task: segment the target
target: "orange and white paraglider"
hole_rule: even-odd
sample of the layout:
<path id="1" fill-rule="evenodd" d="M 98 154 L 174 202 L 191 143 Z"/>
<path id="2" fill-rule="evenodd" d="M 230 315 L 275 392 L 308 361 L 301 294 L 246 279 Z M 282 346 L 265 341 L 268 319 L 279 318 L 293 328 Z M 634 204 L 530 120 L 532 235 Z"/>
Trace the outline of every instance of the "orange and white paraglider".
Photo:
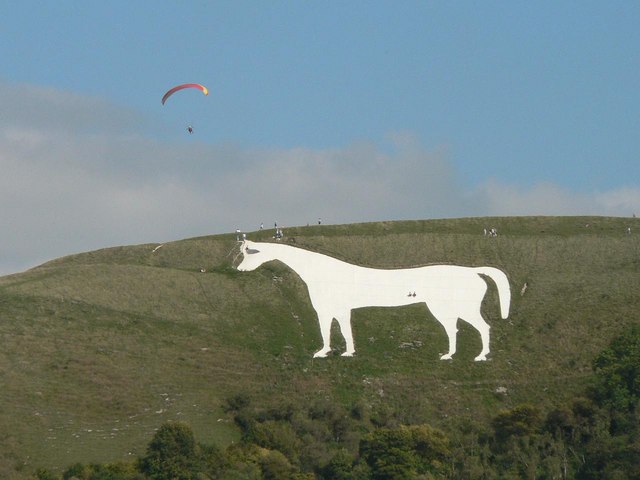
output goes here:
<path id="1" fill-rule="evenodd" d="M 208 95 L 208 89 L 204 85 L 191 83 L 184 84 L 178 85 L 172 88 L 166 92 L 162 98 L 162 104 L 164 105 L 167 99 L 176 92 L 185 89 L 189 88 L 193 88 L 198 89 L 203 92 L 204 95 Z"/>
<path id="2" fill-rule="evenodd" d="M 191 83 L 184 84 L 178 85 L 168 90 L 163 96 L 161 101 L 163 105 L 164 105 L 168 98 L 176 92 L 184 89 L 193 88 L 200 90 L 204 95 L 208 95 L 208 89 L 204 85 Z M 193 134 L 193 128 L 190 123 L 187 127 L 188 134 Z"/>

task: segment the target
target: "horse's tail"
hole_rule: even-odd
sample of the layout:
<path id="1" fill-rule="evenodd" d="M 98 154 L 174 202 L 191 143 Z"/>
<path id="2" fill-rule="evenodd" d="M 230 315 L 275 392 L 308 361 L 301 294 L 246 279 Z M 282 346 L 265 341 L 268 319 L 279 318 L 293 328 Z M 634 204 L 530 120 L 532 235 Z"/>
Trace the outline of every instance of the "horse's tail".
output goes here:
<path id="1" fill-rule="evenodd" d="M 479 267 L 475 269 L 477 273 L 485 275 L 491 278 L 495 283 L 498 290 L 501 313 L 501 317 L 504 319 L 508 318 L 511 298 L 510 285 L 507 277 L 505 273 L 498 269 L 493 267 Z"/>

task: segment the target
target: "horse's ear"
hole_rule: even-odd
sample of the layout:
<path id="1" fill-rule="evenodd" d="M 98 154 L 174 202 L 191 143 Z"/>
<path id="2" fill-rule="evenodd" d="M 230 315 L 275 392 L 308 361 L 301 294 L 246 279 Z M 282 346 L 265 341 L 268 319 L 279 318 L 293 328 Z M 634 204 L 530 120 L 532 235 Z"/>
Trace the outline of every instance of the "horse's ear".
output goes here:
<path id="1" fill-rule="evenodd" d="M 246 235 L 241 242 L 241 252 L 249 254 L 252 254 L 259 253 L 259 250 L 251 248 L 252 244 L 254 243 L 246 239 Z"/>

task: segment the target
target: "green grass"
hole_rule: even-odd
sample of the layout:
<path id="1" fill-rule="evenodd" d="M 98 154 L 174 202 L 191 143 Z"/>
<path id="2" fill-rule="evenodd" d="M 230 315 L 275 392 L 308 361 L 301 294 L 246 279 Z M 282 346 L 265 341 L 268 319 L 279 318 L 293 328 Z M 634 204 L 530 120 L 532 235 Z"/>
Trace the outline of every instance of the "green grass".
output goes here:
<path id="1" fill-rule="evenodd" d="M 237 433 L 221 405 L 233 393 L 247 392 L 261 405 L 326 398 L 345 403 L 364 402 L 375 408 L 401 410 L 405 422 L 427 422 L 446 428 L 467 417 L 490 418 L 500 409 L 528 401 L 549 408 L 570 399 L 585 386 L 593 357 L 615 336 L 640 318 L 640 240 L 637 219 L 593 217 L 516 217 L 411 221 L 287 228 L 285 241 L 359 264 L 385 269 L 438 263 L 497 266 L 508 274 L 512 289 L 512 310 L 508 320 L 500 320 L 495 286 L 490 288 L 483 307 L 492 329 L 491 355 L 488 362 L 472 362 L 481 349 L 478 333 L 463 322 L 459 324 L 458 352 L 452 361 L 438 360 L 447 348 L 446 334 L 424 306 L 359 309 L 352 314 L 357 356 L 312 359 L 321 344 L 317 322 L 303 282 L 281 263 L 268 264 L 254 272 L 239 273 L 233 267 L 238 250 L 234 235 L 209 236 L 168 243 L 154 251 L 158 244 L 117 247 L 65 257 L 20 274 L 0 278 L 0 374 L 0 478 L 21 478 L 41 465 L 59 470 L 75 462 L 125 460 L 142 454 L 155 429 L 168 419 L 190 422 L 199 440 L 224 445 L 238 438 Z M 270 240 L 273 230 L 249 233 L 252 240 Z M 345 346 L 338 331 L 333 329 L 334 345 L 338 351 Z M 496 226 L 498 238 L 484 237 L 482 229 Z M 523 297 L 519 293 L 525 281 L 529 285 Z M 507 394 L 496 394 L 497 387 L 506 387 Z M 624 233 L 629 224 L 635 234 Z"/>

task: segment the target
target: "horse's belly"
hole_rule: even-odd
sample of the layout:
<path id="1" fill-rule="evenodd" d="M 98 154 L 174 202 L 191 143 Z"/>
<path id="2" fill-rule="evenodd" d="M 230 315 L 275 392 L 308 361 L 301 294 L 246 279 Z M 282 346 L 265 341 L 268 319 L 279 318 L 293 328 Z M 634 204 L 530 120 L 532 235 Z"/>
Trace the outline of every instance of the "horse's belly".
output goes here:
<path id="1" fill-rule="evenodd" d="M 355 308 L 374 306 L 385 307 L 406 305 L 416 303 L 425 302 L 424 295 L 421 299 L 415 289 L 405 287 L 368 288 L 359 290 L 353 294 L 352 300 Z"/>

